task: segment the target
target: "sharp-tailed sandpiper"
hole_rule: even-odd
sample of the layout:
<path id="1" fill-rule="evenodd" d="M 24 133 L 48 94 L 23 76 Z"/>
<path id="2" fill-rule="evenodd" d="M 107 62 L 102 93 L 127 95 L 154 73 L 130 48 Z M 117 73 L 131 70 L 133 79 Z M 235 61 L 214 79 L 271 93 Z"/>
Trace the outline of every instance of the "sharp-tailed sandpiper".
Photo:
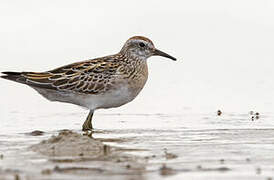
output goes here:
<path id="1" fill-rule="evenodd" d="M 97 109 L 118 107 L 132 101 L 137 96 L 144 86 L 148 77 L 147 59 L 152 56 L 161 56 L 175 60 L 175 58 L 155 48 L 153 42 L 146 37 L 138 36 L 134 36 L 126 41 L 120 52 L 116 54 L 99 58 L 92 59 L 63 66 L 49 71 L 41 72 L 1 72 L 6 75 L 0 76 L 3 78 L 25 84 L 35 89 L 39 93 L 47 99 L 51 101 L 56 101 L 75 104 L 91 110 L 82 126 L 82 130 L 84 131 L 93 129 L 92 122 L 92 116 Z"/>

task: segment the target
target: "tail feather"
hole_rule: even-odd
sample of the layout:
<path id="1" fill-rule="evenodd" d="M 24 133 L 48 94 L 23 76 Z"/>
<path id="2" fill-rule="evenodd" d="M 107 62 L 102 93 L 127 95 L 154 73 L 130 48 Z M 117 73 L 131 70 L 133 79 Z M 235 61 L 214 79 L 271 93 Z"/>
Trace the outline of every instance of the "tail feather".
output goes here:
<path id="1" fill-rule="evenodd" d="M 22 78 L 24 78 L 20 75 L 22 75 L 22 72 L 13 72 L 5 71 L 7 72 L 3 72 L 1 73 L 5 75 L 0 76 L 0 77 L 5 79 L 14 81 L 19 82 L 23 83 L 22 82 Z"/>
<path id="2" fill-rule="evenodd" d="M 55 91 L 56 87 L 51 85 L 54 81 L 47 79 L 52 75 L 48 73 L 44 73 L 26 72 L 14 72 L 6 71 L 8 72 L 3 72 L 1 73 L 5 75 L 0 76 L 1 78 L 13 81 L 31 86 L 31 87 L 35 87 L 49 89 L 54 89 Z"/>
<path id="3" fill-rule="evenodd" d="M 21 75 L 23 73 L 19 72 L 15 72 L 9 71 L 4 71 L 6 72 L 2 72 L 2 74 L 9 75 Z"/>

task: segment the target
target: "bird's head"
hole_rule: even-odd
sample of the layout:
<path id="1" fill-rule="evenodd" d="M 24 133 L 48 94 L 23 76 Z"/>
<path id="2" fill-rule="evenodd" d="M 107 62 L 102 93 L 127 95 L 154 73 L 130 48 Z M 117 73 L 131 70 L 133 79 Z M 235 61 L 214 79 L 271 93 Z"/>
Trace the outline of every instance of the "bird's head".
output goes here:
<path id="1" fill-rule="evenodd" d="M 145 37 L 139 36 L 134 36 L 127 40 L 122 49 L 120 52 L 121 53 L 126 54 L 126 55 L 140 59 L 144 59 L 144 60 L 152 56 L 162 56 L 171 59 L 175 61 L 177 59 L 173 57 L 155 48 L 155 47 L 152 41 L 149 39 Z"/>

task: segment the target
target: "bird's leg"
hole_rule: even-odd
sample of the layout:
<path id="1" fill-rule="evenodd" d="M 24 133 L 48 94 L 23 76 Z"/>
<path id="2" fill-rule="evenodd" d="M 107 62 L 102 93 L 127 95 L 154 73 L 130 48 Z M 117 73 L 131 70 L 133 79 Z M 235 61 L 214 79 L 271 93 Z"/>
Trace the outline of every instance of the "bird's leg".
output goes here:
<path id="1" fill-rule="evenodd" d="M 82 126 L 82 131 L 84 131 L 93 130 L 92 123 L 92 119 L 94 112 L 94 110 L 90 110 L 90 111 L 85 121 Z"/>

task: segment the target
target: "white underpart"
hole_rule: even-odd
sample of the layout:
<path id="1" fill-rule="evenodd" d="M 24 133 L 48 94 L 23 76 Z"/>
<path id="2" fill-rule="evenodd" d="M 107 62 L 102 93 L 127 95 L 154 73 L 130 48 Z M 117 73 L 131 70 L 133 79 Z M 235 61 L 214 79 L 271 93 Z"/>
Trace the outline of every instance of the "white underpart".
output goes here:
<path id="1" fill-rule="evenodd" d="M 127 87 L 124 86 L 116 90 L 113 90 L 101 95 L 90 95 L 86 97 L 83 101 L 84 102 L 86 107 L 90 109 L 107 108 L 118 107 L 127 103 L 133 100 L 136 97 L 132 97 L 132 96 Z"/>
<path id="2" fill-rule="evenodd" d="M 127 103 L 133 100 L 133 99 L 138 95 L 134 93 L 132 94 L 129 90 L 127 86 L 123 86 L 114 90 L 110 91 L 103 94 L 94 95 L 86 94 L 76 94 L 69 92 L 64 92 L 46 89 L 37 88 L 33 88 L 37 91 L 43 96 L 49 100 L 52 101 L 57 101 L 70 103 L 74 104 L 93 110 L 103 108 L 107 108 L 118 107 Z"/>

